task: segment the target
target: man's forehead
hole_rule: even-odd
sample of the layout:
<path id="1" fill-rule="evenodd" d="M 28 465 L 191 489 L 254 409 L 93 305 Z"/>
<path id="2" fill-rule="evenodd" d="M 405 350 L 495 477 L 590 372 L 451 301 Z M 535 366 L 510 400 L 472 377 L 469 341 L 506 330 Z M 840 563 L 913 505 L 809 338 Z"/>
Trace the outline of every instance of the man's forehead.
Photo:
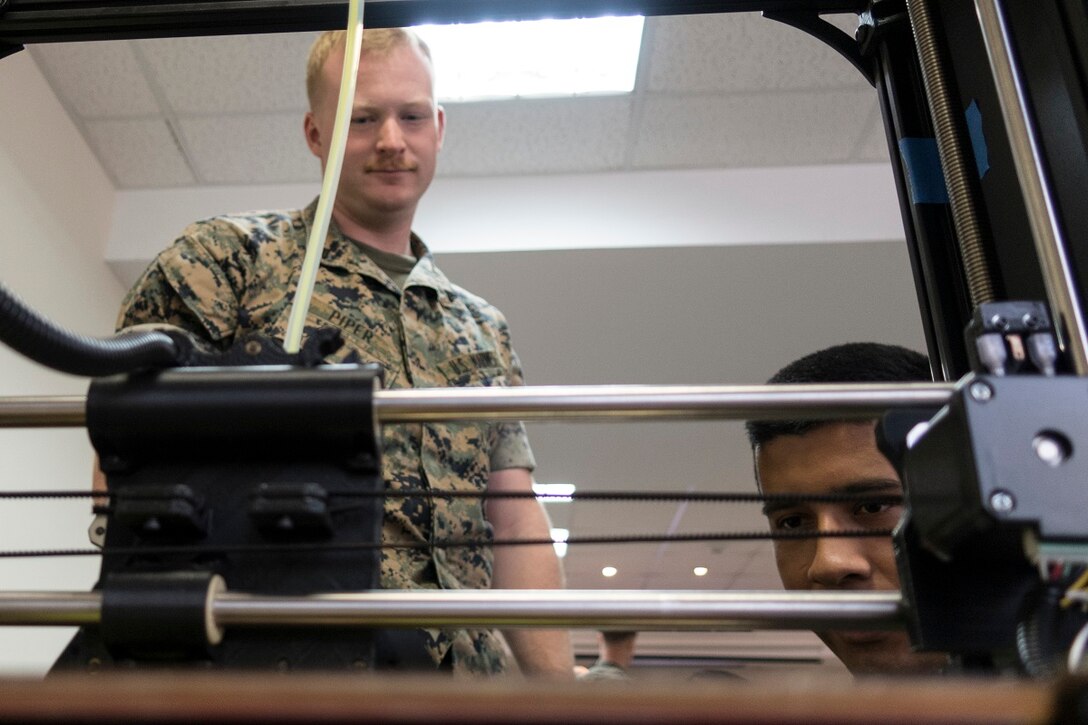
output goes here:
<path id="1" fill-rule="evenodd" d="M 825 489 L 838 488 L 862 481 L 898 480 L 894 469 L 877 447 L 873 422 L 837 422 L 820 425 L 802 434 L 778 436 L 759 447 L 755 460 L 757 473 L 762 488 L 767 492 L 773 488 L 793 489 L 816 486 Z"/>
<path id="2" fill-rule="evenodd" d="M 416 96 L 409 96 L 390 98 L 382 98 L 363 96 L 357 97 L 353 105 L 353 112 L 383 109 L 389 107 L 395 108 L 414 109 L 429 111 L 436 107 L 432 97 L 424 93 Z"/>
<path id="3" fill-rule="evenodd" d="M 877 478 L 848 480 L 826 485 L 810 485 L 797 489 L 784 490 L 773 484 L 770 490 L 764 489 L 765 494 L 813 494 L 863 497 L 867 500 L 886 500 L 887 503 L 900 502 L 903 491 L 902 484 L 896 479 Z M 778 511 L 796 508 L 800 503 L 795 499 L 776 500 L 772 499 L 765 502 L 762 508 L 763 515 L 769 515 Z"/>
<path id="4" fill-rule="evenodd" d="M 403 67 L 391 79 L 385 71 L 374 64 L 368 66 L 361 64 L 359 79 L 356 84 L 353 111 L 383 108 L 426 107 L 433 109 L 437 106 L 434 95 L 433 76 L 421 73 L 413 79 L 410 75 L 406 80 Z M 330 62 L 325 68 L 317 102 L 328 112 L 335 110 L 340 80 L 341 65 Z M 410 73 L 425 69 L 413 69 Z"/>

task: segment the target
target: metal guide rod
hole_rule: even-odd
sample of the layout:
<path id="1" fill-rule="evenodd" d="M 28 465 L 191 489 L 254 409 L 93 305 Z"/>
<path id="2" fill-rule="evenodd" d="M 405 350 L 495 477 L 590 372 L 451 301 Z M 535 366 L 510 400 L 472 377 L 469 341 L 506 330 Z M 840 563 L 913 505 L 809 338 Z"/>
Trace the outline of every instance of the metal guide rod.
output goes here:
<path id="1" fill-rule="evenodd" d="M 891 629 L 903 626 L 900 592 L 661 591 L 543 590 L 403 590 L 315 595 L 300 597 L 250 595 L 230 592 L 216 594 L 211 601 L 211 610 L 216 626 L 340 626 L 385 627 L 471 626 L 594 628 L 617 627 L 660 630 L 754 628 L 771 629 L 822 629 L 844 627 L 855 629 Z M 66 626 L 99 624 L 102 595 L 97 592 L 0 592 L 0 625 Z"/>
<path id="2" fill-rule="evenodd" d="M 0 625 L 73 626 L 94 625 L 100 622 L 101 596 L 100 592 L 0 592 Z"/>
<path id="3" fill-rule="evenodd" d="M 1000 3 L 996 0 L 975 0 L 975 7 L 995 84 L 1002 115 L 1009 137 L 1014 163 L 1024 198 L 1035 247 L 1039 257 L 1049 302 L 1061 343 L 1067 353 L 1077 375 L 1088 375 L 1088 335 L 1052 193 L 1050 189 L 1029 105 Z"/>
<path id="4" fill-rule="evenodd" d="M 0 427 L 81 427 L 85 425 L 85 410 L 86 398 L 82 396 L 17 396 L 0 398 Z"/>
<path id="5" fill-rule="evenodd" d="M 944 383 L 912 383 L 908 384 L 749 386 L 616 385 L 612 386 L 527 386 L 508 388 L 432 388 L 377 391 L 374 396 L 375 416 L 382 423 L 470 420 L 509 420 L 540 421 L 574 419 L 765 419 L 804 418 L 817 419 L 872 418 L 894 407 L 939 407 L 947 403 L 954 386 Z M 76 396 L 0 398 L 0 427 L 78 427 L 85 424 L 85 398 Z"/>
<path id="6" fill-rule="evenodd" d="M 501 388 L 496 389 L 460 388 L 397 390 L 383 391 L 375 395 L 375 406 L 380 422 L 408 422 L 493 419 L 538 420 L 586 418 L 685 419 L 749 419 L 874 417 L 893 407 L 939 407 L 947 402 L 953 386 L 945 384 L 883 384 L 874 385 L 709 386 L 552 386 Z"/>

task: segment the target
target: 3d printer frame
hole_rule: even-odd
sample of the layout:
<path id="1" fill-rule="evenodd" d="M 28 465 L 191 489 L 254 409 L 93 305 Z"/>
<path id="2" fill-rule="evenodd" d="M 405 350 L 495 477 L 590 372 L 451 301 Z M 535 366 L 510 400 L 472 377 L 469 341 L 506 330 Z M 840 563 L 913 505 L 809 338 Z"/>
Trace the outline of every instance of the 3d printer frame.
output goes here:
<path id="1" fill-rule="evenodd" d="M 883 117 L 925 335 L 936 380 L 959 381 L 952 398 L 899 461 L 906 483 L 910 518 L 899 539 L 904 591 L 916 644 L 975 655 L 1008 647 L 1038 580 L 1033 566 L 1065 558 L 1088 563 L 1088 527 L 1065 521 L 1069 509 L 1088 511 L 1088 486 L 1078 477 L 1080 446 L 1088 442 L 1079 379 L 1088 374 L 1084 300 L 1088 259 L 1088 206 L 1082 202 L 1088 175 L 1088 9 L 1082 0 L 719 0 L 715 2 L 656 0 L 369 0 L 364 21 L 371 28 L 435 22 L 586 16 L 600 12 L 657 15 L 757 11 L 821 37 L 856 66 L 875 87 Z M 87 40 L 317 30 L 343 26 L 347 3 L 318 0 L 244 0 L 85 2 L 62 0 L 8 0 L 0 5 L 0 54 L 15 52 L 25 44 Z M 1006 604 L 985 633 L 950 636 L 940 621 L 958 606 L 945 595 L 933 600 L 935 588 L 979 568 L 974 554 L 992 547 L 1002 555 L 983 559 L 1001 585 L 988 600 Z M 1039 330 L 1001 311 L 979 315 L 990 304 L 1042 304 L 1055 353 L 1046 365 L 1026 356 L 1023 342 Z M 860 24 L 854 39 L 820 20 L 821 13 L 857 12 Z M 991 451 L 1009 448 L 1009 437 L 1029 442 L 1013 463 L 994 467 Z M 979 350 L 981 337 L 1003 349 L 999 366 Z M 997 426 L 990 411 L 1015 399 L 1000 415 L 1024 424 Z M 1042 464 L 1055 484 L 1042 492 L 1034 488 Z M 927 485 L 936 471 L 956 469 L 942 486 Z M 1044 401 L 1073 401 L 1056 414 Z M 964 589 L 963 601 L 978 594 Z"/>

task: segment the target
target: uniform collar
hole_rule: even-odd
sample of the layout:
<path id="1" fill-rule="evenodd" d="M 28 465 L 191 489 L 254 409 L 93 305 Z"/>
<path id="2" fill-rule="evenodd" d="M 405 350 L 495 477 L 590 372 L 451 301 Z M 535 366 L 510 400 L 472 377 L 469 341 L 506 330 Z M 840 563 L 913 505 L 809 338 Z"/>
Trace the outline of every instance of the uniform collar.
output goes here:
<path id="1" fill-rule="evenodd" d="M 344 235 L 339 229 L 334 220 L 330 220 L 330 225 L 322 257 L 322 266 L 358 272 L 379 280 L 388 285 L 392 285 L 392 281 L 365 253 L 358 245 Z M 406 286 L 424 286 L 452 297 L 454 291 L 452 283 L 448 279 L 438 268 L 428 247 L 413 231 L 410 238 L 410 247 L 413 255 L 419 260 L 408 277 Z M 308 240 L 313 224 L 318 201 L 316 199 L 303 210 L 303 219 L 306 236 L 302 241 L 304 246 Z"/>

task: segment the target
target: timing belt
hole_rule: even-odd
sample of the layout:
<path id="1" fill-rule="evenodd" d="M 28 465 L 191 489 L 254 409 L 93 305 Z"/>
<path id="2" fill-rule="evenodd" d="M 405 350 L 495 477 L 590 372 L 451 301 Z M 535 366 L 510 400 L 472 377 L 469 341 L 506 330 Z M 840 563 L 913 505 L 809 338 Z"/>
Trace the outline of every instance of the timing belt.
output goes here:
<path id="1" fill-rule="evenodd" d="M 424 489 L 401 489 L 376 492 L 338 493 L 333 495 L 344 498 L 414 498 L 546 499 L 551 498 L 576 501 L 666 501 L 740 503 L 843 503 L 847 502 L 900 503 L 902 496 L 854 494 L 786 494 L 677 492 L 576 492 L 569 494 L 537 494 L 530 492 L 495 492 L 435 491 Z M 506 546 L 551 545 L 557 542 L 550 538 L 528 539 L 445 539 L 428 542 L 394 542 L 384 543 L 362 542 L 161 546 L 152 546 L 24 551 L 0 551 L 0 558 L 62 557 L 117 555 L 139 555 L 223 553 L 242 553 L 272 551 L 316 551 L 394 549 L 438 549 Z M 594 544 L 674 543 L 718 541 L 767 540 L 777 541 L 822 538 L 888 537 L 893 533 L 888 529 L 850 529 L 834 531 L 761 531 L 714 533 L 570 537 L 562 543 L 569 545 Z M 115 493 L 84 491 L 18 491 L 0 493 L 0 499 L 116 498 Z M 95 506 L 95 512 L 108 512 L 109 506 Z"/>

